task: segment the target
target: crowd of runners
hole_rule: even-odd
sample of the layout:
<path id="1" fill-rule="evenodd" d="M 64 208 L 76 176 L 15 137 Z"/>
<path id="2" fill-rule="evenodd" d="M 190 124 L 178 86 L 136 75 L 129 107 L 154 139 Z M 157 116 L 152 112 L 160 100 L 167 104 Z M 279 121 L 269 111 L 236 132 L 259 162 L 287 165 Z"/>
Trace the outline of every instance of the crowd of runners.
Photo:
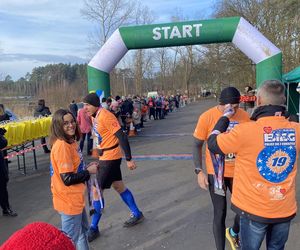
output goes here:
<path id="1" fill-rule="evenodd" d="M 295 181 L 297 170 L 296 158 L 300 148 L 299 140 L 300 132 L 299 124 L 292 121 L 285 107 L 285 86 L 275 79 L 264 82 L 258 90 L 255 98 L 253 90 L 247 87 L 246 94 L 241 98 L 240 91 L 233 87 L 224 88 L 218 98 L 218 104 L 200 115 L 194 133 L 193 159 L 199 187 L 210 192 L 213 209 L 213 231 L 216 249 L 224 250 L 226 238 L 232 249 L 259 250 L 265 237 L 267 249 L 278 250 L 284 249 L 289 233 L 290 224 L 296 213 Z M 132 131 L 140 132 L 146 120 L 164 120 L 170 112 L 175 112 L 189 102 L 188 98 L 179 94 L 174 96 L 155 96 L 143 97 L 137 96 L 100 98 L 94 93 L 90 93 L 83 100 L 83 108 L 75 113 L 71 109 L 59 109 L 54 113 L 51 128 L 50 142 L 51 150 L 51 188 L 54 208 L 61 216 L 62 230 L 70 236 L 78 249 L 89 249 L 88 243 L 100 236 L 99 222 L 105 205 L 104 190 L 112 187 L 129 209 L 131 216 L 124 223 L 124 227 L 130 227 L 142 222 L 144 218 L 143 213 L 134 197 L 133 192 L 127 188 L 123 180 L 120 166 L 123 154 L 129 171 L 137 167 L 132 158 L 128 137 Z M 93 137 L 98 151 L 98 159 L 85 166 L 82 153 L 83 147 L 80 129 L 85 134 L 82 128 L 81 112 L 83 111 L 89 124 L 88 138 Z M 226 227 L 227 201 L 227 190 L 231 191 L 231 207 L 236 215 L 230 227 Z M 84 192 L 87 187 L 88 193 L 91 222 L 88 226 Z M 205 164 L 202 160 L 203 148 L 205 144 Z M 87 154 L 90 154 L 91 145 L 89 142 Z M 80 146 L 76 143 L 81 140 Z"/>
<path id="2" fill-rule="evenodd" d="M 114 97 L 102 98 L 101 102 L 101 106 L 106 109 L 113 113 L 117 118 L 124 132 L 129 133 L 131 123 L 133 125 L 136 132 L 140 132 L 143 127 L 146 120 L 158 120 L 165 119 L 169 112 L 175 112 L 181 107 L 185 107 L 189 102 L 189 98 L 185 95 L 177 94 L 168 96 L 160 95 L 146 97 L 144 96 L 132 96 L 122 97 L 118 96 Z"/>

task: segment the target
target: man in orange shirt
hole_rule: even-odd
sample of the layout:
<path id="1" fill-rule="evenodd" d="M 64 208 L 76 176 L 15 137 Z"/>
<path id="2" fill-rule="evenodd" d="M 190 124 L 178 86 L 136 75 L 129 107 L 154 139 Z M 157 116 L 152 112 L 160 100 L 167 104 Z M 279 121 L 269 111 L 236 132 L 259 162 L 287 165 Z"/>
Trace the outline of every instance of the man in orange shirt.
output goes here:
<path id="1" fill-rule="evenodd" d="M 229 123 L 229 119 L 235 112 L 230 106 L 225 109 L 225 114 L 220 118 L 208 140 L 208 146 L 211 151 L 218 154 L 226 154 L 233 151 L 236 155 L 233 190 L 232 199 L 231 197 L 233 211 L 240 215 L 240 230 L 242 249 L 253 250 L 259 249 L 266 234 L 266 241 L 267 249 L 283 249 L 288 238 L 290 223 L 292 219 L 296 214 L 297 206 L 296 201 L 295 186 L 297 167 L 296 161 L 300 147 L 300 128 L 298 123 L 290 122 L 285 116 L 286 111 L 284 106 L 285 100 L 285 87 L 279 80 L 268 80 L 263 83 L 259 89 L 257 95 L 257 103 L 258 107 L 254 112 L 251 118 L 252 122 L 241 124 L 237 126 L 228 133 L 224 133 Z"/>
<path id="2" fill-rule="evenodd" d="M 240 94 L 236 88 L 232 87 L 229 87 L 222 90 L 219 101 L 219 105 L 216 106 L 203 113 L 199 118 L 194 134 L 194 143 L 193 156 L 195 167 L 195 172 L 198 178 L 198 183 L 201 188 L 207 190 L 208 187 L 214 208 L 213 229 L 216 247 L 219 250 L 224 250 L 225 246 L 225 234 L 231 245 L 232 249 L 239 248 L 239 239 L 238 235 L 239 231 L 239 216 L 236 216 L 232 227 L 226 229 L 226 234 L 225 231 L 225 222 L 227 210 L 226 191 L 227 188 L 232 191 L 234 163 L 235 156 L 231 154 L 226 155 L 225 160 L 224 172 L 216 176 L 214 168 L 219 166 L 214 166 L 213 162 L 223 164 L 223 159 L 217 158 L 211 155 L 206 145 L 206 168 L 208 176 L 204 173 L 202 161 L 202 148 L 204 143 L 208 138 L 213 129 L 214 126 L 223 113 L 226 104 L 231 104 L 235 107 L 236 113 L 230 120 L 230 129 L 237 124 L 249 121 L 248 113 L 239 108 Z M 219 171 L 223 169 L 223 165 L 219 169 Z M 223 176 L 224 174 L 224 182 L 222 182 Z"/>
<path id="3" fill-rule="evenodd" d="M 122 178 L 121 169 L 120 169 L 122 157 L 121 148 L 124 152 L 127 165 L 130 170 L 134 170 L 136 166 L 135 162 L 132 160 L 130 146 L 126 134 L 124 134 L 118 121 L 114 115 L 109 111 L 101 107 L 99 97 L 94 93 L 89 93 L 84 99 L 84 108 L 89 116 L 91 116 L 93 121 L 93 130 L 98 140 L 99 154 L 99 163 L 100 167 L 97 174 L 97 178 L 100 188 L 101 194 L 106 189 L 108 189 L 112 186 L 120 195 L 122 199 L 129 208 L 131 212 L 131 217 L 124 223 L 124 227 L 130 227 L 142 222 L 144 218 L 143 214 L 136 205 L 134 198 L 131 192 L 124 184 Z M 91 241 L 95 239 L 100 235 L 98 226 L 101 216 L 101 211 L 100 200 L 94 200 L 93 204 L 95 209 L 95 212 L 92 217 L 92 221 L 88 235 L 88 240 Z M 105 204 L 103 200 L 101 204 Z"/>

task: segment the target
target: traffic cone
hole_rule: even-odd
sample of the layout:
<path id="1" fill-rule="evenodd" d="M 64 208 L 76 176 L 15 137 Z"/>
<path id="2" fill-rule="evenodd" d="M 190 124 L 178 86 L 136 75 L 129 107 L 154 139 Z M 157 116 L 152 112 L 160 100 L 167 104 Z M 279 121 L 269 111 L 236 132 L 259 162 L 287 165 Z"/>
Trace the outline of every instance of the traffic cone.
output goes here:
<path id="1" fill-rule="evenodd" d="M 130 123 L 130 128 L 128 136 L 131 137 L 136 135 L 136 133 L 135 129 L 133 125 L 133 122 Z"/>

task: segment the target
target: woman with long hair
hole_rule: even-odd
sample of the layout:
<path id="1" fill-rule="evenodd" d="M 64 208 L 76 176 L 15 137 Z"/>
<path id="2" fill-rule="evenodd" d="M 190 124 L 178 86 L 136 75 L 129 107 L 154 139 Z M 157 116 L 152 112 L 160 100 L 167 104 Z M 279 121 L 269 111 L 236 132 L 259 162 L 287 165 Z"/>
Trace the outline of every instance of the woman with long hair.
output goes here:
<path id="1" fill-rule="evenodd" d="M 85 182 L 89 180 L 91 174 L 96 174 L 98 167 L 98 162 L 91 162 L 86 168 L 81 151 L 77 142 L 80 138 L 81 133 L 75 117 L 70 111 L 63 109 L 59 109 L 54 114 L 52 119 L 50 140 L 51 152 L 50 158 L 51 158 L 50 170 L 51 178 L 51 189 L 53 197 L 53 203 L 54 209 L 58 211 L 61 216 L 62 230 L 70 236 L 76 245 L 77 250 L 89 249 L 87 239 L 88 222 L 85 207 L 85 200 L 84 195 L 86 186 Z"/>

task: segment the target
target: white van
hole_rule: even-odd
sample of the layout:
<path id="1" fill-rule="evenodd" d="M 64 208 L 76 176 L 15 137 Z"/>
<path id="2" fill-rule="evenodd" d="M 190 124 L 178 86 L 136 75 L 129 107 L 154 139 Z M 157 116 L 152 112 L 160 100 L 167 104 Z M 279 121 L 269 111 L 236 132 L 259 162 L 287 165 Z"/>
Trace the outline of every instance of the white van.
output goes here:
<path id="1" fill-rule="evenodd" d="M 158 96 L 158 92 L 156 91 L 150 91 L 152 92 L 148 92 L 147 96 L 148 98 L 151 97 L 157 97 Z"/>

